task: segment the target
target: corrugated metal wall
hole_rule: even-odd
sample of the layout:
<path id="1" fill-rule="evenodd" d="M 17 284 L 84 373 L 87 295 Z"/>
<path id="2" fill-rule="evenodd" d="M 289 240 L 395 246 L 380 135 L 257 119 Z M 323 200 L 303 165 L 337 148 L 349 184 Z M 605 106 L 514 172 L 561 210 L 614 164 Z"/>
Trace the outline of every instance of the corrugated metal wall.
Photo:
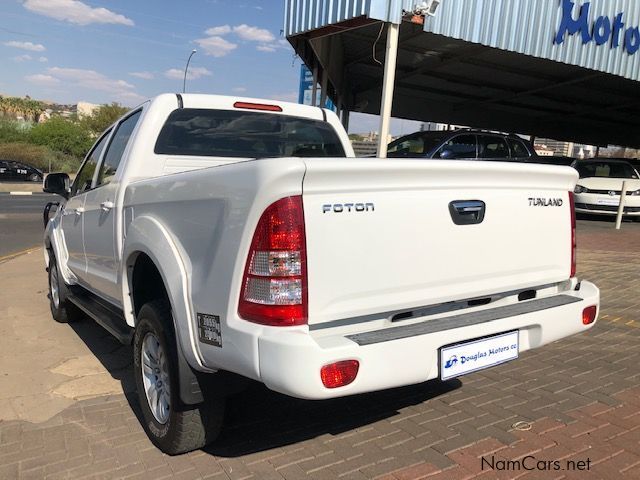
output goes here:
<path id="1" fill-rule="evenodd" d="M 285 35 L 288 36 L 294 35 L 337 23 L 363 15 L 368 16 L 371 9 L 371 2 L 380 0 L 285 0 Z"/>
<path id="2" fill-rule="evenodd" d="M 640 80 L 640 51 L 634 55 L 627 54 L 622 45 L 625 33 L 621 35 L 621 44 L 617 49 L 611 48 L 610 41 L 599 46 L 593 41 L 583 46 L 580 35 L 567 36 L 561 46 L 553 43 L 562 18 L 561 0 L 443 0 L 435 17 L 429 18 L 425 24 L 425 31 L 497 48 L 592 69 L 625 77 L 634 80 Z M 599 16 L 604 15 L 613 20 L 618 13 L 624 12 L 625 27 L 637 27 L 640 23 L 640 0 L 592 0 L 589 23 L 589 28 Z M 586 3 L 578 0 L 572 18 L 577 19 L 579 5 Z"/>
<path id="3" fill-rule="evenodd" d="M 421 0 L 285 0 L 285 36 L 295 35 L 362 16 L 377 20 L 390 21 L 396 23 L 401 21 L 403 10 L 412 10 L 414 4 L 423 2 Z"/>
<path id="4" fill-rule="evenodd" d="M 634 55 L 627 54 L 622 45 L 615 49 L 611 47 L 609 42 L 599 46 L 594 42 L 583 45 L 579 35 L 567 36 L 563 44 L 557 46 L 553 41 L 562 18 L 561 0 L 441 0 L 436 16 L 427 18 L 425 25 L 425 31 L 497 48 L 592 69 L 625 77 L 634 80 L 640 80 L 640 51 Z M 312 30 L 360 16 L 399 23 L 403 9 L 409 11 L 423 0 L 285 0 L 285 34 L 290 36 Z M 591 0 L 589 28 L 597 17 L 604 14 L 613 20 L 618 13 L 624 12 L 625 27 L 637 27 L 640 23 L 640 0 Z M 586 2 L 576 0 L 574 18 L 578 18 L 578 7 Z"/>

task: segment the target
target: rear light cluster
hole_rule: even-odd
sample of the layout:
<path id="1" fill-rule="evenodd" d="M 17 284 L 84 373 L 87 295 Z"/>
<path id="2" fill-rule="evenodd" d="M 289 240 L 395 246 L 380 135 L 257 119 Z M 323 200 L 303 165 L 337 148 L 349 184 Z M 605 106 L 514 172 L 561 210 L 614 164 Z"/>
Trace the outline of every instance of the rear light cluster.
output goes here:
<path id="1" fill-rule="evenodd" d="M 359 362 L 356 360 L 345 360 L 323 366 L 321 369 L 321 377 L 323 385 L 327 388 L 331 389 L 345 386 L 353 382 L 357 375 L 359 368 Z"/>
<path id="2" fill-rule="evenodd" d="M 590 306 L 584 309 L 582 315 L 582 321 L 583 325 L 589 325 L 593 323 L 595 321 L 597 312 L 597 306 L 593 305 L 595 306 Z"/>
<path id="3" fill-rule="evenodd" d="M 303 325 L 307 323 L 308 308 L 307 295 L 306 246 L 302 199 L 301 195 L 284 198 L 270 205 L 261 216 L 254 234 L 245 267 L 238 312 L 242 318 L 259 324 L 275 326 L 286 326 Z"/>
<path id="4" fill-rule="evenodd" d="M 570 278 L 575 277 L 576 273 L 577 262 L 576 253 L 577 246 L 576 237 L 576 222 L 575 201 L 573 192 L 569 192 L 570 215 L 571 217 L 571 265 Z"/>

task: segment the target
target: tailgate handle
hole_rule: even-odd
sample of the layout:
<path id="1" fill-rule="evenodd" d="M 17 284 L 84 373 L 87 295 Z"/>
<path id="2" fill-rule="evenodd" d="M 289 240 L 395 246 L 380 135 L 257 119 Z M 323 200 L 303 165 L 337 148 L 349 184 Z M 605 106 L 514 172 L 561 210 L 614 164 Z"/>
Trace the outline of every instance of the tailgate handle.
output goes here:
<path id="1" fill-rule="evenodd" d="M 481 223 L 484 219 L 486 207 L 484 201 L 472 200 L 461 200 L 457 201 L 453 201 L 449 203 L 449 209 L 453 222 L 457 225 L 469 225 Z"/>

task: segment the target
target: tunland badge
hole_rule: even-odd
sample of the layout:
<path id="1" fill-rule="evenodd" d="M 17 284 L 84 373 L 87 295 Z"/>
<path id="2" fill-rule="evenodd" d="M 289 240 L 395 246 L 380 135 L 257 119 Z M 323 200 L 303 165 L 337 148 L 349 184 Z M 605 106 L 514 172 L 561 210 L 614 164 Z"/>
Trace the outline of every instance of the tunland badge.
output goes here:
<path id="1" fill-rule="evenodd" d="M 338 203 L 336 204 L 324 204 L 322 208 L 324 213 L 335 212 L 333 213 L 354 212 L 362 212 L 375 211 L 374 203 Z"/>
<path id="2" fill-rule="evenodd" d="M 529 206 L 546 207 L 561 207 L 563 204 L 563 200 L 560 198 L 529 198 Z"/>

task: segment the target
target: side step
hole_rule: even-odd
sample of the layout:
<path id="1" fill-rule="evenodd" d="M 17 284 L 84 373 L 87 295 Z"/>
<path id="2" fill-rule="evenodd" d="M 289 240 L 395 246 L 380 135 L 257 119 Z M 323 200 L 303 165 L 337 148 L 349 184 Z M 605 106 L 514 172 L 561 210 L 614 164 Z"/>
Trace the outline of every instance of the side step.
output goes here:
<path id="1" fill-rule="evenodd" d="M 100 298 L 83 289 L 74 288 L 73 294 L 66 299 L 75 305 L 110 333 L 121 343 L 126 345 L 132 343 L 134 331 L 126 322 L 122 310 L 110 305 Z"/>

